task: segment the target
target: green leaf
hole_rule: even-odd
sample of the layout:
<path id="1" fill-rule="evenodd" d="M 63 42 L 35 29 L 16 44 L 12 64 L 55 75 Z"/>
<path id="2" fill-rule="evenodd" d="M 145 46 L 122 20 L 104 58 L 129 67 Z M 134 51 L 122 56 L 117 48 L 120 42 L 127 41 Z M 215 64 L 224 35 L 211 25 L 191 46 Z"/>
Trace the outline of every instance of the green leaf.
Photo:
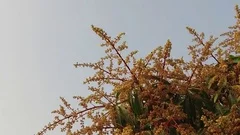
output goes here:
<path id="1" fill-rule="evenodd" d="M 176 128 L 172 127 L 170 127 L 169 130 L 169 135 L 178 135 Z"/>
<path id="2" fill-rule="evenodd" d="M 219 81 L 218 80 L 218 85 L 220 89 L 221 89 L 227 85 L 227 78 L 225 77 L 221 77 Z"/>
<path id="3" fill-rule="evenodd" d="M 236 56 L 230 55 L 229 57 L 230 61 L 231 59 L 233 63 L 237 63 L 240 62 L 240 56 Z"/>
<path id="4" fill-rule="evenodd" d="M 151 124 L 149 123 L 147 123 L 144 127 L 143 129 L 146 130 L 151 130 L 152 128 Z"/>
<path id="5" fill-rule="evenodd" d="M 116 95 L 116 101 L 118 101 L 120 93 L 121 92 L 117 92 Z"/>
<path id="6" fill-rule="evenodd" d="M 229 101 L 231 106 L 237 103 L 237 99 L 230 93 L 229 92 L 228 99 Z"/>
<path id="7" fill-rule="evenodd" d="M 129 95 L 129 103 L 133 112 L 136 117 L 142 114 L 143 114 L 144 110 L 143 104 L 141 99 L 140 99 L 139 95 L 137 91 L 132 91 L 134 92 L 130 92 Z"/>
<path id="8" fill-rule="evenodd" d="M 219 96 L 219 92 L 217 92 L 214 97 L 214 102 L 215 104 Z"/>
<path id="9" fill-rule="evenodd" d="M 203 107 L 210 111 L 214 112 L 215 110 L 215 105 L 213 101 L 212 103 L 210 96 L 208 96 L 208 94 L 204 91 L 203 90 L 200 94 L 200 95 L 202 99 L 202 101 Z"/>
<path id="10" fill-rule="evenodd" d="M 237 99 L 238 104 L 240 101 L 240 95 Z"/>
<path id="11" fill-rule="evenodd" d="M 219 95 L 220 95 L 223 88 L 222 84 L 218 89 L 218 90 L 214 96 L 214 99 L 213 100 L 215 104 L 218 99 Z"/>
<path id="12" fill-rule="evenodd" d="M 179 105 L 183 103 L 185 99 L 185 95 L 175 94 L 173 94 L 172 100 L 174 104 Z"/>
<path id="13" fill-rule="evenodd" d="M 134 113 L 137 115 L 141 115 L 143 111 L 143 106 L 142 102 L 139 97 L 139 96 L 135 91 L 134 96 L 134 105 L 133 103 Z"/>
<path id="14" fill-rule="evenodd" d="M 198 130 L 197 134 L 200 135 L 204 135 L 205 130 L 204 129 L 203 127 L 202 129 Z"/>
<path id="15" fill-rule="evenodd" d="M 208 83 L 208 88 L 209 90 L 212 86 L 212 85 L 218 77 L 216 74 L 215 76 L 210 79 Z"/>
<path id="16" fill-rule="evenodd" d="M 132 126 L 136 124 L 134 123 L 136 123 L 134 118 L 130 115 L 130 112 L 126 109 L 124 109 L 126 108 L 122 106 L 118 106 L 120 114 L 121 120 L 125 120 L 128 124 L 132 125 Z"/>
<path id="17" fill-rule="evenodd" d="M 224 107 L 224 106 L 219 103 L 216 103 L 216 108 L 219 114 L 221 115 L 225 115 L 229 112 L 229 108 Z"/>
<path id="18" fill-rule="evenodd" d="M 122 116 L 120 112 L 118 105 L 116 108 L 117 115 L 116 116 L 116 120 L 117 126 L 122 126 L 120 127 L 126 126 L 126 122 L 124 118 L 122 118 Z"/>
<path id="19" fill-rule="evenodd" d="M 189 119 L 189 120 L 194 121 L 196 117 L 196 109 L 194 103 L 194 101 L 188 96 L 187 95 L 184 101 L 183 107 L 184 111 L 187 115 Z"/>

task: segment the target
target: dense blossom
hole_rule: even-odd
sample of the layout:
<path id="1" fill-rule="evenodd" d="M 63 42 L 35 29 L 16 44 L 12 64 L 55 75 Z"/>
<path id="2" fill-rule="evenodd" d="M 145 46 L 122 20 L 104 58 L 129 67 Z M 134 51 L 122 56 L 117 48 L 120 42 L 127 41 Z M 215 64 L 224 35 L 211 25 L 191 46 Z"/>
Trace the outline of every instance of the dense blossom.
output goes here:
<path id="1" fill-rule="evenodd" d="M 45 133 L 49 130 L 53 130 L 57 127 L 61 127 L 61 131 L 65 132 L 69 135 L 94 134 L 105 134 L 128 135 L 134 134 L 139 135 L 150 135 L 179 134 L 183 135 L 198 134 L 240 134 L 240 55 L 240 9 L 236 5 L 236 25 L 229 27 L 230 31 L 221 35 L 222 42 L 215 43 L 219 39 L 211 35 L 209 39 L 205 39 L 205 34 L 196 32 L 193 28 L 187 27 L 187 29 L 193 37 L 193 45 L 188 46 L 189 54 L 191 57 L 191 61 L 186 61 L 182 58 L 172 58 L 171 53 L 172 43 L 168 39 L 164 46 L 160 46 L 155 49 L 144 58 L 138 59 L 134 56 L 138 51 L 132 51 L 127 56 L 123 55 L 128 47 L 126 42 L 120 43 L 121 39 L 125 34 L 121 32 L 116 38 L 112 38 L 102 29 L 92 25 L 92 29 L 104 42 L 101 46 L 105 48 L 105 54 L 97 63 L 77 63 L 73 65 L 76 67 L 86 67 L 91 68 L 97 72 L 93 76 L 86 78 L 84 83 L 89 85 L 89 90 L 93 93 L 86 97 L 76 96 L 72 97 L 79 103 L 80 108 L 73 108 L 62 96 L 61 99 L 63 103 L 58 110 L 54 110 L 55 117 L 53 121 L 44 127 L 37 135 L 41 135 Z M 111 92 L 106 92 L 105 88 L 112 88 Z M 209 65 L 208 59 L 216 61 Z M 91 124 L 85 124 L 89 119 Z"/>

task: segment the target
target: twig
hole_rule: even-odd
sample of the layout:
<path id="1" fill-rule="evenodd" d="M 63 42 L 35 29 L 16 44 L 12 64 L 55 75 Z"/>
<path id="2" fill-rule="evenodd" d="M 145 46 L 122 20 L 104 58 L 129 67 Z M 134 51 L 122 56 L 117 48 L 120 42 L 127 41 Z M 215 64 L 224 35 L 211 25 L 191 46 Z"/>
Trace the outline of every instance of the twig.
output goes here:
<path id="1" fill-rule="evenodd" d="M 47 126 L 41 131 L 38 133 L 37 134 L 37 135 L 41 135 L 49 129 L 49 127 L 51 127 L 59 123 L 60 122 L 61 122 L 72 117 L 76 117 L 74 116 L 77 115 L 78 115 L 87 111 L 96 109 L 106 107 L 103 105 L 99 106 L 95 106 L 90 108 L 88 108 L 82 111 L 80 111 L 76 113 L 75 114 L 75 115 L 71 114 L 63 118 L 56 121 L 55 121 Z"/>
<path id="2" fill-rule="evenodd" d="M 205 45 L 199 36 L 195 33 L 194 34 L 202 45 L 205 46 Z M 212 56 L 219 65 L 220 63 L 215 56 L 211 53 L 211 58 Z"/>

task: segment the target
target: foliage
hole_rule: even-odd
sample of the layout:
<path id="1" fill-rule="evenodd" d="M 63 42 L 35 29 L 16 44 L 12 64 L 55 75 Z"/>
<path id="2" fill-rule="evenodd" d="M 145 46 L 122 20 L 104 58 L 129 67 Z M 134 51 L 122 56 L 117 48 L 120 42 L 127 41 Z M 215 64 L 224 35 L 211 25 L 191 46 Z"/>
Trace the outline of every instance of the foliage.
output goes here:
<path id="1" fill-rule="evenodd" d="M 61 96 L 63 103 L 58 110 L 52 111 L 56 115 L 54 120 L 46 126 L 37 135 L 42 135 L 48 130 L 53 130 L 58 126 L 62 126 L 61 131 L 65 132 L 69 135 L 90 134 L 116 134 L 129 135 L 134 134 L 138 135 L 142 134 L 147 135 L 163 135 L 167 134 L 174 135 L 205 134 L 240 134 L 240 55 L 240 9 L 236 5 L 236 25 L 229 27 L 230 31 L 221 35 L 226 39 L 219 43 L 216 43 L 217 38 L 212 36 L 206 41 L 204 33 L 198 34 L 194 29 L 187 27 L 188 32 L 194 36 L 193 40 L 195 44 L 188 47 L 191 60 L 186 62 L 183 58 L 173 59 L 170 55 L 172 45 L 169 39 L 164 46 L 159 46 L 143 59 L 136 59 L 135 55 L 137 51 L 130 52 L 127 56 L 123 56 L 123 51 L 128 48 L 125 42 L 119 44 L 120 40 L 124 33 L 120 33 L 116 38 L 112 39 L 106 32 L 99 28 L 92 26 L 93 31 L 105 42 L 101 46 L 106 48 L 105 50 L 106 56 L 102 57 L 97 63 L 77 63 L 74 67 L 86 67 L 91 68 L 97 72 L 94 75 L 86 79 L 85 84 L 91 84 L 88 89 L 93 93 L 87 97 L 76 96 L 73 98 L 79 101 L 80 108 L 75 109 Z M 213 59 L 216 63 L 208 64 L 208 59 Z M 86 119 L 90 119 L 93 122 L 87 126 Z M 113 91 L 107 92 L 104 88 L 111 87 Z M 73 131 L 73 125 L 77 126 L 77 130 Z"/>

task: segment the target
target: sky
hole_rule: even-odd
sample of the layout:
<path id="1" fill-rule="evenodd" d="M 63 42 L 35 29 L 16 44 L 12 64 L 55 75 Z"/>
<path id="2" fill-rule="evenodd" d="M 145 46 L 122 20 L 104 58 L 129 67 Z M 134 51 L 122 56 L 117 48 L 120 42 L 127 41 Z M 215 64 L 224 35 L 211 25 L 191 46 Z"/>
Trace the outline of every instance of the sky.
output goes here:
<path id="1" fill-rule="evenodd" d="M 109 35 L 114 36 L 121 32 L 127 33 L 123 39 L 126 40 L 130 50 L 139 50 L 139 57 L 143 57 L 157 47 L 165 44 L 169 38 L 173 43 L 172 57 L 179 57 L 183 56 L 188 60 L 187 46 L 191 44 L 192 37 L 185 28 L 187 26 L 193 27 L 199 32 L 205 32 L 206 36 L 213 35 L 218 36 L 222 33 L 227 31 L 229 26 L 235 23 L 234 14 L 235 16 L 234 5 L 240 4 L 240 0 L 203 0 L 199 1 L 187 0 L 178 1 L 174 0 L 163 1 L 159 0 L 123 0 L 119 1 L 107 0 L 102 1 L 92 0 L 0 0 L 0 60 L 1 64 L 0 69 L 0 134 L 13 135 L 32 135 L 38 132 L 45 125 L 53 119 L 51 111 L 58 108 L 61 103 L 58 97 L 63 96 L 73 104 L 72 96 L 78 95 L 87 96 L 89 93 L 86 85 L 83 85 L 82 81 L 93 73 L 91 70 L 86 69 L 74 68 L 73 64 L 77 62 L 96 62 L 100 57 L 104 55 L 104 51 L 99 45 L 103 42 L 91 29 L 92 24 L 105 30 Z M 65 135 L 58 131 L 46 133 L 48 135 Z"/>

